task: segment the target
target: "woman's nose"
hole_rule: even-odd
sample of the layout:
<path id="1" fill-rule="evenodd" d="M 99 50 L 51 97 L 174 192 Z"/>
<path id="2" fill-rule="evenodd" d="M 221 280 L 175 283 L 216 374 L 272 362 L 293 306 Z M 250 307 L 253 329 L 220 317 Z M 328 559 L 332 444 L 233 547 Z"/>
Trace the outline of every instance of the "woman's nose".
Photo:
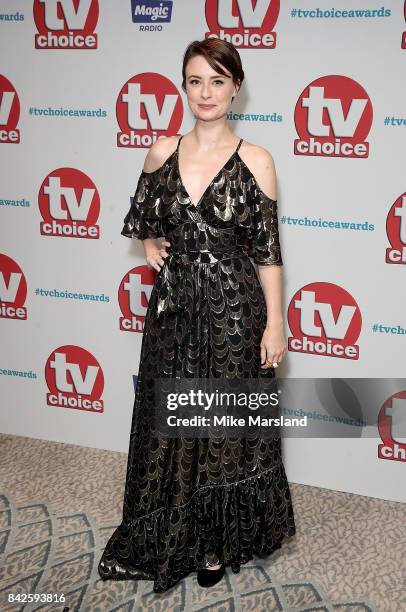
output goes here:
<path id="1" fill-rule="evenodd" d="M 210 97 L 210 86 L 208 85 L 203 85 L 202 88 L 201 93 L 202 97 L 206 99 L 206 98 Z"/>

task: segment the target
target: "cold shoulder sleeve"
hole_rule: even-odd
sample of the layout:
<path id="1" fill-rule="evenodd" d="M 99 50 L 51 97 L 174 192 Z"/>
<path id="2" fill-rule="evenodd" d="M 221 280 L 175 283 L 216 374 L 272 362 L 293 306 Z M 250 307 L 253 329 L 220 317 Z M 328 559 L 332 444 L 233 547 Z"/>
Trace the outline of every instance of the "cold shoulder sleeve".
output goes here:
<path id="1" fill-rule="evenodd" d="M 154 193 L 156 189 L 155 185 L 156 181 L 155 172 L 147 173 L 143 170 L 139 177 L 135 193 L 132 199 L 130 208 L 127 213 L 123 221 L 124 224 L 121 233 L 124 236 L 143 240 L 147 238 L 157 238 L 162 236 L 161 225 L 161 221 L 158 212 L 158 208 L 159 198 L 155 197 Z"/>
<path id="2" fill-rule="evenodd" d="M 250 202 L 250 219 L 249 242 L 248 254 L 258 265 L 283 265 L 279 235 L 277 201 L 272 199 L 267 196 L 259 189 L 257 185 L 254 185 Z"/>

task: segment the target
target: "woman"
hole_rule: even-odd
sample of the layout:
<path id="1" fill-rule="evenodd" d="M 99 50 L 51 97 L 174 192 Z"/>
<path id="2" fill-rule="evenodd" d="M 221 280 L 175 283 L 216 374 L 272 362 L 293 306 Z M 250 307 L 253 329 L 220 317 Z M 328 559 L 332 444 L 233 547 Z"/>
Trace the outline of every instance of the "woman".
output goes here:
<path id="1" fill-rule="evenodd" d="M 179 378 L 215 377 L 236 378 L 275 377 L 275 369 L 287 353 L 282 318 L 282 260 L 279 242 L 274 162 L 270 152 L 236 137 L 228 127 L 226 115 L 245 78 L 238 53 L 231 43 L 215 39 L 191 42 L 184 55 L 182 85 L 196 120 L 193 130 L 182 137 L 175 136 L 157 141 L 149 151 L 121 234 L 143 240 L 146 260 L 158 273 L 150 298 L 144 328 L 130 440 L 122 523 L 109 539 L 98 567 L 101 578 L 154 580 L 154 592 L 164 592 L 194 570 L 201 586 L 212 586 L 223 577 L 226 564 L 236 573 L 255 554 L 264 556 L 280 548 L 283 538 L 296 532 L 289 488 L 282 460 L 280 438 L 249 440 L 241 438 L 170 438 L 160 435 L 151 424 L 154 399 L 153 382 L 160 377 Z M 155 242 L 158 237 L 166 238 L 161 244 Z M 250 258 L 258 265 L 258 276 Z"/>

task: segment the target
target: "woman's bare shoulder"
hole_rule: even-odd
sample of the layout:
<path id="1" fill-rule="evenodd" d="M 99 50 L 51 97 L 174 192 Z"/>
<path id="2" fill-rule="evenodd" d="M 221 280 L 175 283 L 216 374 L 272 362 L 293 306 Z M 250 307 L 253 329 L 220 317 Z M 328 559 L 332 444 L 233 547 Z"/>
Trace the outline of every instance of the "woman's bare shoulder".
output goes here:
<path id="1" fill-rule="evenodd" d="M 176 135 L 158 139 L 150 148 L 146 157 L 145 157 L 143 170 L 146 172 L 153 172 L 159 169 L 172 154 L 176 149 L 180 136 Z"/>
<path id="2" fill-rule="evenodd" d="M 273 157 L 270 151 L 264 147 L 249 142 L 244 140 L 241 146 L 239 151 L 240 155 L 244 162 L 247 161 L 247 166 L 249 162 L 255 166 L 259 166 L 273 163 Z"/>
<path id="3" fill-rule="evenodd" d="M 274 200 L 276 200 L 276 171 L 273 157 L 269 150 L 261 146 L 244 141 L 240 148 L 239 153 L 241 158 L 253 175 L 258 185 L 265 195 Z"/>

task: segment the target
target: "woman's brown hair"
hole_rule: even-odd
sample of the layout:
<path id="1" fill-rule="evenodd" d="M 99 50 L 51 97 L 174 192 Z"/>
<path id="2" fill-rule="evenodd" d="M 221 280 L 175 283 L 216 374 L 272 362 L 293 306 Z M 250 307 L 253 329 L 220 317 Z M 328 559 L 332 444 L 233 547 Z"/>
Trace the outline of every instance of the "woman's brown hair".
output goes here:
<path id="1" fill-rule="evenodd" d="M 201 41 L 196 40 L 190 43 L 186 49 L 183 59 L 182 74 L 182 89 L 186 92 L 186 66 L 189 60 L 196 55 L 200 55 L 204 57 L 210 66 L 220 74 L 227 76 L 222 67 L 223 66 L 231 73 L 234 84 L 240 87 L 244 79 L 244 72 L 242 68 L 241 58 L 236 48 L 232 44 L 227 41 L 215 38 L 209 38 Z"/>

